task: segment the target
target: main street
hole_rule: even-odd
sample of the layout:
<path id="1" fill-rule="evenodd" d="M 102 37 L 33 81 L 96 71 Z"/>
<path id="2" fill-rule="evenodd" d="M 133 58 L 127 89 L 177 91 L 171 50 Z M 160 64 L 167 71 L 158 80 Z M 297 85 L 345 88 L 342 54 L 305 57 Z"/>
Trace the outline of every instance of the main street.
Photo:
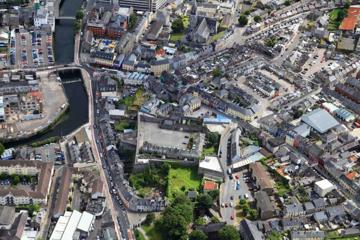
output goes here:
<path id="1" fill-rule="evenodd" d="M 220 195 L 219 197 L 220 201 L 220 205 L 224 205 L 220 210 L 221 216 L 223 220 L 230 224 L 233 224 L 232 216 L 234 219 L 234 212 L 235 214 L 234 208 L 230 206 L 230 202 L 233 202 L 234 198 L 235 184 L 233 180 L 229 178 L 228 169 L 231 169 L 231 165 L 229 165 L 228 150 L 229 141 L 231 138 L 231 131 L 237 128 L 237 124 L 231 125 L 227 126 L 222 135 L 220 140 L 219 149 L 219 153 L 218 153 L 221 165 L 224 171 L 225 178 L 224 183 L 221 184 L 220 189 Z M 227 207 L 225 207 L 226 203 Z"/>
<path id="2" fill-rule="evenodd" d="M 86 128 L 89 132 L 90 130 L 89 138 L 93 150 L 94 156 L 95 159 L 99 167 L 99 169 L 102 169 L 102 163 L 97 145 L 95 142 L 95 132 L 94 127 L 93 127 L 95 122 L 94 117 L 94 100 L 93 93 L 92 80 L 90 75 L 85 69 L 81 69 L 82 74 L 83 78 L 84 84 L 87 90 L 89 98 L 89 126 L 90 127 Z M 100 175 L 105 187 L 104 190 L 106 198 L 106 201 L 111 213 L 112 218 L 115 224 L 115 231 L 119 239 L 123 239 L 123 238 L 120 232 L 120 228 L 118 223 L 117 220 L 116 210 L 115 210 L 111 195 L 109 191 L 109 188 L 107 179 L 104 173 L 104 171 L 100 171 Z"/>

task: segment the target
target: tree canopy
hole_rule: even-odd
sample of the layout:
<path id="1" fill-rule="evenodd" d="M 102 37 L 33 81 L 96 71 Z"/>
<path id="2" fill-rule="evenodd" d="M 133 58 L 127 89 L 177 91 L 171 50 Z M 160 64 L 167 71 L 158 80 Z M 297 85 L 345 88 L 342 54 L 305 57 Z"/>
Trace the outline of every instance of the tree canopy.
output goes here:
<path id="1" fill-rule="evenodd" d="M 171 27 L 173 32 L 176 33 L 181 33 L 185 30 L 185 26 L 182 19 L 179 17 L 173 21 Z"/>
<path id="2" fill-rule="evenodd" d="M 258 23 L 261 22 L 262 19 L 261 16 L 257 16 L 259 15 L 255 16 L 254 17 L 254 21 Z"/>
<path id="3" fill-rule="evenodd" d="M 199 230 L 196 230 L 192 231 L 192 232 L 189 237 L 189 240 L 207 240 L 208 238 L 207 236 L 203 231 Z"/>
<path id="4" fill-rule="evenodd" d="M 240 15 L 239 19 L 238 20 L 239 25 L 242 26 L 242 27 L 247 25 L 248 24 L 248 20 L 247 16 L 244 15 Z"/>
<path id="5" fill-rule="evenodd" d="M 188 225 L 192 222 L 193 218 L 193 206 L 189 199 L 187 199 L 185 195 L 178 195 L 174 200 L 171 206 L 167 207 L 163 213 L 161 218 L 159 222 L 160 227 L 164 235 L 165 239 L 182 239 L 187 237 L 187 231 Z"/>
<path id="6" fill-rule="evenodd" d="M 82 20 L 84 16 L 84 15 L 83 11 L 79 10 L 78 12 L 77 10 L 76 17 L 77 20 Z"/>
<path id="7" fill-rule="evenodd" d="M 225 225 L 219 232 L 219 238 L 222 240 L 238 240 L 240 239 L 240 235 L 238 231 L 234 226 L 230 225 Z"/>
<path id="8" fill-rule="evenodd" d="M 129 21 L 129 29 L 133 29 L 135 27 L 137 20 L 137 15 L 134 13 L 133 12 L 130 16 Z"/>
<path id="9" fill-rule="evenodd" d="M 205 193 L 206 194 L 202 194 L 198 196 L 197 201 L 197 208 L 202 208 L 200 209 L 209 210 L 207 209 L 211 208 L 212 204 L 213 204 L 213 200 L 211 196 Z"/>

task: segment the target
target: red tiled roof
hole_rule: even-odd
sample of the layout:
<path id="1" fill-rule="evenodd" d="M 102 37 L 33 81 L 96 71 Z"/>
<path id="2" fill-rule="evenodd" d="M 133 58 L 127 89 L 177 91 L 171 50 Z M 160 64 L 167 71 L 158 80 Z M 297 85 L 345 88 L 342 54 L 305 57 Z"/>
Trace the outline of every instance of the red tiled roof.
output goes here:
<path id="1" fill-rule="evenodd" d="M 357 20 L 356 16 L 352 16 L 344 18 L 339 28 L 341 30 L 354 30 L 354 28 L 355 28 L 357 24 Z"/>
<path id="2" fill-rule="evenodd" d="M 350 180 L 351 180 L 356 176 L 356 172 L 348 172 L 350 173 L 346 174 L 346 177 Z"/>
<path id="3" fill-rule="evenodd" d="M 206 190 L 214 190 L 218 189 L 218 184 L 216 182 L 210 181 L 204 181 L 204 184 L 203 189 Z"/>
<path id="4" fill-rule="evenodd" d="M 350 7 L 348 10 L 348 15 L 347 15 L 348 17 L 357 16 L 355 17 L 360 16 L 360 7 Z"/>

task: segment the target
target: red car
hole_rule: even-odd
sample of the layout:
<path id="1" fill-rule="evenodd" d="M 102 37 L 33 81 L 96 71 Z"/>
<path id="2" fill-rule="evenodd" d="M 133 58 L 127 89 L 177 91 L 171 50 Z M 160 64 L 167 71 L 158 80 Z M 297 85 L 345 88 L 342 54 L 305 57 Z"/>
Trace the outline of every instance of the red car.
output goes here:
<path id="1" fill-rule="evenodd" d="M 234 176 L 236 177 L 234 178 L 239 179 L 239 176 L 237 175 Z"/>
<path id="2" fill-rule="evenodd" d="M 228 206 L 228 204 L 226 202 L 225 205 L 226 209 Z"/>

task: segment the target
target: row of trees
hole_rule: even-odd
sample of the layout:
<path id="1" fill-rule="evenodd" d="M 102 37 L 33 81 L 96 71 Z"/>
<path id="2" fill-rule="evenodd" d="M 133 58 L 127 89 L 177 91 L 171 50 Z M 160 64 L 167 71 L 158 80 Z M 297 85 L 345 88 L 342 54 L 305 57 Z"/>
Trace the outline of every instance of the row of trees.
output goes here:
<path id="1" fill-rule="evenodd" d="M 74 24 L 74 29 L 75 33 L 78 33 L 81 29 L 82 24 L 82 20 L 84 16 L 84 15 L 83 11 L 79 10 L 80 11 L 77 11 L 75 18 L 76 18 Z"/>

